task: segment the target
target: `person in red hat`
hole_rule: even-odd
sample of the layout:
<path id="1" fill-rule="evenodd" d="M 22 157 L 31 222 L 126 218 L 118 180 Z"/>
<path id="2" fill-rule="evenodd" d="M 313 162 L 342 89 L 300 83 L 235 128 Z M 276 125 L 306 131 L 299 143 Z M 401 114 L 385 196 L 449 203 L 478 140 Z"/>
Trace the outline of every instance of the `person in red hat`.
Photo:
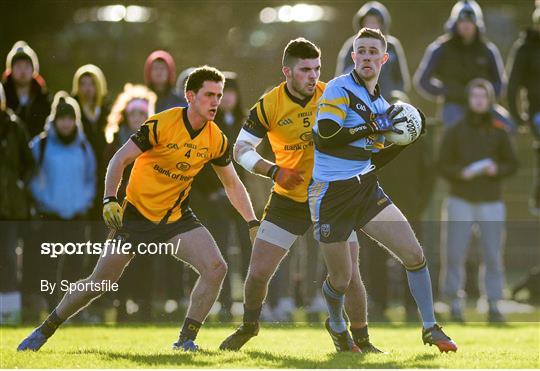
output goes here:
<path id="1" fill-rule="evenodd" d="M 173 107 L 185 106 L 185 103 L 174 91 L 176 79 L 176 68 L 173 58 L 170 53 L 163 50 L 156 50 L 147 57 L 144 68 L 144 76 L 146 85 L 156 94 L 158 98 L 156 104 L 156 113 L 166 110 Z"/>

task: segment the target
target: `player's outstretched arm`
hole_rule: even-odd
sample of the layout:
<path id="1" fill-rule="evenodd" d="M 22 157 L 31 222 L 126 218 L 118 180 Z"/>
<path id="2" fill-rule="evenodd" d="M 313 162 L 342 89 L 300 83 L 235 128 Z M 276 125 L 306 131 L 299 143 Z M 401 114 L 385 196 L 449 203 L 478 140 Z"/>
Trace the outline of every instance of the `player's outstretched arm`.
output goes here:
<path id="1" fill-rule="evenodd" d="M 114 155 L 108 165 L 105 180 L 105 189 L 103 207 L 103 215 L 106 225 L 111 228 L 118 229 L 122 226 L 122 210 L 116 198 L 117 192 L 125 167 L 132 163 L 139 155 L 143 153 L 139 147 L 131 140 L 128 140 Z"/>

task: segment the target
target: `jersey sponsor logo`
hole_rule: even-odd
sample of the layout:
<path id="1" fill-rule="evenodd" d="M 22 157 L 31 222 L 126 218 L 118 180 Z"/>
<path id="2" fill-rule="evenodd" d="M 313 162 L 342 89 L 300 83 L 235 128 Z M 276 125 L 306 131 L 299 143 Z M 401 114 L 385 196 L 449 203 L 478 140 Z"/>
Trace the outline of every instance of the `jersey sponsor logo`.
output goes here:
<path id="1" fill-rule="evenodd" d="M 198 150 L 196 153 L 196 157 L 198 158 L 202 158 L 206 159 L 209 158 L 209 152 L 208 154 L 209 149 L 208 147 L 204 147 L 199 149 Z"/>
<path id="2" fill-rule="evenodd" d="M 360 131 L 365 131 L 366 127 L 367 126 L 357 126 L 359 127 L 350 128 L 349 131 L 350 134 L 353 135 Z"/>
<path id="3" fill-rule="evenodd" d="M 321 235 L 326 238 L 328 238 L 329 237 L 331 232 L 331 228 L 329 224 L 322 224 L 321 227 Z"/>
<path id="4" fill-rule="evenodd" d="M 278 122 L 278 126 L 285 126 L 293 123 L 293 120 L 289 118 L 284 118 L 286 119 L 281 120 Z"/>
<path id="5" fill-rule="evenodd" d="M 305 132 L 300 135 L 300 139 L 303 141 L 309 141 L 313 140 L 313 135 L 311 131 L 307 131 L 309 132 Z"/>
<path id="6" fill-rule="evenodd" d="M 197 146 L 194 144 L 189 143 L 185 143 L 184 146 L 185 147 L 192 149 L 197 149 Z"/>
<path id="7" fill-rule="evenodd" d="M 310 142 L 294 144 L 290 144 L 284 145 L 283 149 L 286 151 L 301 151 L 305 150 L 309 147 L 313 147 L 313 143 L 311 140 Z"/>
<path id="8" fill-rule="evenodd" d="M 179 148 L 178 144 L 174 143 L 171 143 L 167 144 L 166 148 L 174 150 L 179 150 Z"/>
<path id="9" fill-rule="evenodd" d="M 182 174 L 176 173 L 174 173 L 167 169 L 162 168 L 162 167 L 157 164 L 155 164 L 153 168 L 153 170 L 174 180 L 187 181 L 189 181 L 194 177 L 190 176 L 186 176 Z"/>
<path id="10" fill-rule="evenodd" d="M 185 162 L 179 162 L 176 164 L 176 168 L 181 171 L 186 171 L 190 169 L 191 165 L 189 163 Z"/>

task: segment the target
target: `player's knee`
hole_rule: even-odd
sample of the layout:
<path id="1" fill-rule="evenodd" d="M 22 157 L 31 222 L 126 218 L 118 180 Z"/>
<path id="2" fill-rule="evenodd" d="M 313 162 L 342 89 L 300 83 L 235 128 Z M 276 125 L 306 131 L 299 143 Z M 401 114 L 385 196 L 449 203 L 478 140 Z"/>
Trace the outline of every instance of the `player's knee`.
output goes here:
<path id="1" fill-rule="evenodd" d="M 337 291 L 343 293 L 348 289 L 351 282 L 351 275 L 344 274 L 340 274 L 330 278 L 330 281 L 333 288 Z"/>
<path id="2" fill-rule="evenodd" d="M 100 282 L 105 280 L 111 282 L 111 284 L 117 282 L 120 276 L 120 274 L 119 273 L 109 269 L 102 269 L 102 270 L 95 272 L 93 272 L 91 276 L 86 279 L 86 280 L 96 282 Z"/>
<path id="3" fill-rule="evenodd" d="M 425 259 L 424 256 L 423 251 L 419 244 L 415 246 L 412 246 L 404 251 L 402 254 L 401 259 L 406 267 L 417 266 L 423 263 Z"/>
<path id="4" fill-rule="evenodd" d="M 206 272 L 201 272 L 201 276 L 206 276 L 211 282 L 221 283 L 225 277 L 227 273 L 228 269 L 226 262 L 222 259 L 217 259 L 211 263 L 205 271 Z"/>

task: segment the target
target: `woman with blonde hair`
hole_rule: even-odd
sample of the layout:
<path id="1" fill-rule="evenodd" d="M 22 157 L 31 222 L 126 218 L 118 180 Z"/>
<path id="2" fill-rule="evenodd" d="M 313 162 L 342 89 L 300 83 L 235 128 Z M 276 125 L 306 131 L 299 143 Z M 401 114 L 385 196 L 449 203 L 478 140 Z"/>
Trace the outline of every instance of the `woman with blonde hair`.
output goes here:
<path id="1" fill-rule="evenodd" d="M 137 131 L 147 118 L 155 112 L 156 95 L 145 86 L 127 83 L 124 87 L 123 92 L 119 94 L 114 103 L 107 120 L 107 124 L 105 128 L 105 136 L 108 144 L 104 160 L 105 168 L 115 152 Z M 125 195 L 125 182 L 122 182 L 117 198 L 122 199 Z M 132 167 L 130 166 L 125 170 L 123 179 L 127 181 Z"/>
<path id="2" fill-rule="evenodd" d="M 97 181 L 96 183 L 95 196 L 92 207 L 88 214 L 88 218 L 93 221 L 100 221 L 102 204 L 101 196 L 104 191 L 104 180 L 106 167 L 104 165 L 104 159 L 105 149 L 107 144 L 105 138 L 105 128 L 110 110 L 110 104 L 106 101 L 107 91 L 107 83 L 103 72 L 98 66 L 91 64 L 87 64 L 78 68 L 73 77 L 71 95 L 76 100 L 80 107 L 80 116 L 83 130 L 96 159 L 97 165 L 95 174 Z M 105 236 L 106 231 L 101 223 L 94 223 L 90 225 L 91 229 L 91 241 L 101 241 Z"/>
<path id="3" fill-rule="evenodd" d="M 116 151 L 125 144 L 155 110 L 157 96 L 145 86 L 127 83 L 124 87 L 123 92 L 118 95 L 109 114 L 105 132 L 108 144 L 105 156 L 105 168 Z M 117 322 L 124 322 L 129 319 L 126 308 L 127 299 L 132 299 L 137 305 L 139 309 L 134 315 L 137 321 L 147 321 L 151 319 L 151 310 L 154 269 L 154 263 L 148 255 L 140 255 L 128 266 L 119 284 L 120 288 L 118 294 L 119 303 L 117 315 Z M 124 171 L 117 196 L 120 202 L 124 199 L 127 185 L 133 165 L 131 163 Z M 147 274 L 143 275 L 137 274 L 139 264 Z"/>

